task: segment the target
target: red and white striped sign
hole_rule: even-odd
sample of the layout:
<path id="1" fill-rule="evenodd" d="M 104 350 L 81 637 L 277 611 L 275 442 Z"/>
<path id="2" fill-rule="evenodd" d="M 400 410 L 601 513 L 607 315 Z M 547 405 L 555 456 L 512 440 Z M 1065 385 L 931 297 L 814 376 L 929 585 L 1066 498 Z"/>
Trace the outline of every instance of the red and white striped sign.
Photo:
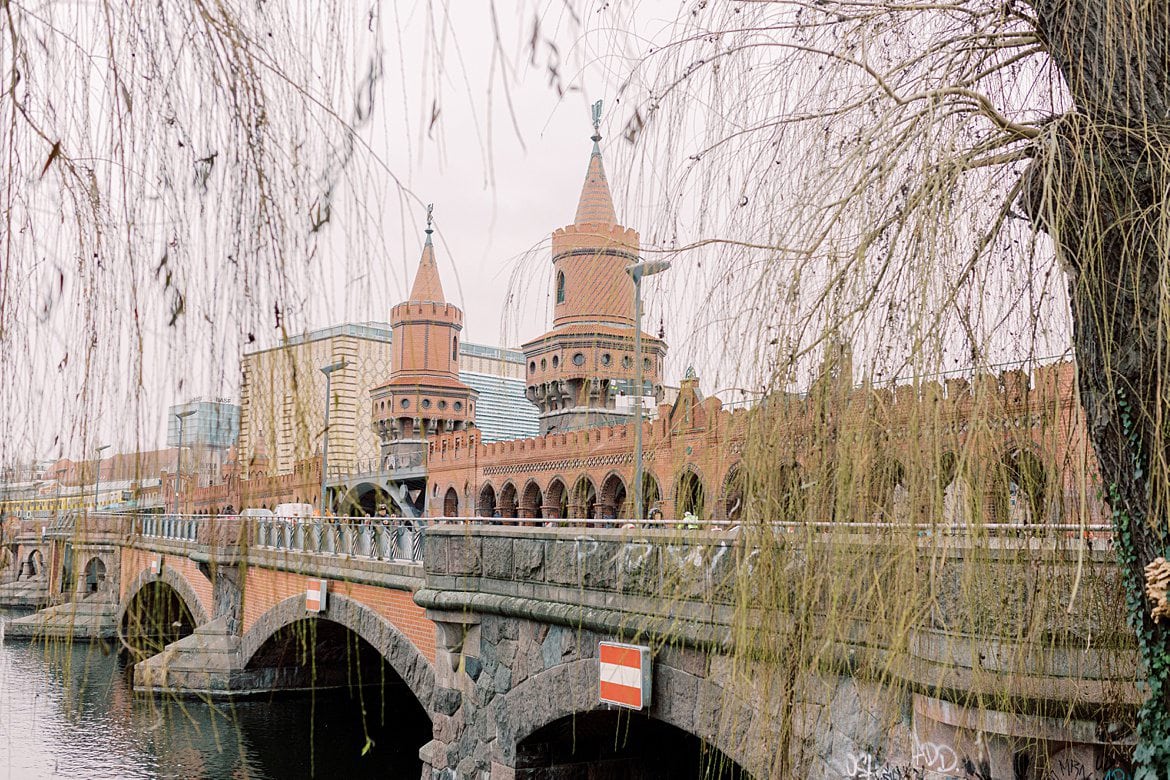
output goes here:
<path id="1" fill-rule="evenodd" d="M 160 555 L 151 559 L 149 563 L 149 568 L 151 575 L 157 576 L 161 573 L 162 563 L 162 556 Z"/>
<path id="2" fill-rule="evenodd" d="M 326 610 L 327 596 L 327 580 L 323 579 L 309 579 L 306 594 L 306 611 L 312 613 L 318 613 Z"/>
<path id="3" fill-rule="evenodd" d="M 600 701 L 637 710 L 647 707 L 651 704 L 651 655 L 649 647 L 606 642 L 599 642 Z"/>

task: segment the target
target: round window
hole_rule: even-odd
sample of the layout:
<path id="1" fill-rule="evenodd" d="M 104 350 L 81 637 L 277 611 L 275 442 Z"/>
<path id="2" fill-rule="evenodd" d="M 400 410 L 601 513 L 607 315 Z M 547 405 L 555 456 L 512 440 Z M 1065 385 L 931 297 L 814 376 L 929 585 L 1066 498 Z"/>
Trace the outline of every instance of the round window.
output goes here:
<path id="1" fill-rule="evenodd" d="M 644 369 L 648 371 L 651 367 L 651 360 L 648 358 L 644 358 L 643 363 Z"/>
<path id="2" fill-rule="evenodd" d="M 462 402 L 458 401 L 454 402 L 454 410 L 458 412 L 462 410 L 463 406 Z"/>
<path id="3" fill-rule="evenodd" d="M 579 352 L 572 355 L 572 361 L 574 365 L 579 366 L 583 366 L 585 363 L 585 355 Z"/>
<path id="4" fill-rule="evenodd" d="M 530 362 L 530 368 L 529 366 L 530 373 L 534 373 L 536 369 L 536 365 L 535 361 L 531 361 L 533 362 Z"/>
<path id="5" fill-rule="evenodd" d="M 557 356 L 553 356 L 552 361 L 552 366 L 555 370 L 559 365 L 559 357 Z"/>
<path id="6" fill-rule="evenodd" d="M 422 408 L 427 409 L 431 408 L 431 403 L 430 399 L 423 399 L 421 403 Z"/>
<path id="7" fill-rule="evenodd" d="M 609 366 L 612 361 L 612 356 L 608 353 L 603 353 L 601 356 L 601 364 L 604 366 Z"/>
<path id="8" fill-rule="evenodd" d="M 447 408 L 447 402 L 444 400 L 440 400 L 438 403 L 438 408 L 442 410 Z"/>
<path id="9" fill-rule="evenodd" d="M 631 356 L 624 356 L 622 359 L 622 364 L 624 368 L 630 368 L 632 364 Z"/>
<path id="10" fill-rule="evenodd" d="M 547 363 L 545 359 L 541 359 L 541 369 L 544 370 L 547 368 Z"/>
<path id="11" fill-rule="evenodd" d="M 403 398 L 400 403 L 401 403 L 402 408 L 405 409 L 410 407 L 410 400 L 406 398 Z"/>

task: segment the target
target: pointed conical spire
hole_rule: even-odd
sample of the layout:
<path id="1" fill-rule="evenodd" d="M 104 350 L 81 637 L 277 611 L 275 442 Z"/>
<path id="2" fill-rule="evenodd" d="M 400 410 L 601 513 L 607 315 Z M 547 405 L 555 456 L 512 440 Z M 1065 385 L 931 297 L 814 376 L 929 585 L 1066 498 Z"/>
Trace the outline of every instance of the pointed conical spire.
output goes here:
<path id="1" fill-rule="evenodd" d="M 432 237 L 432 215 L 433 203 L 427 206 L 427 222 L 425 243 L 409 298 L 410 301 L 445 302 L 444 296 L 435 258 Z"/>
<path id="2" fill-rule="evenodd" d="M 597 101 L 593 108 L 594 133 L 591 137 L 594 143 L 588 167 L 586 178 L 581 194 L 574 222 L 578 224 L 590 222 L 613 224 L 617 223 L 612 197 L 604 169 L 599 143 L 601 136 L 599 132 L 601 101 Z"/>

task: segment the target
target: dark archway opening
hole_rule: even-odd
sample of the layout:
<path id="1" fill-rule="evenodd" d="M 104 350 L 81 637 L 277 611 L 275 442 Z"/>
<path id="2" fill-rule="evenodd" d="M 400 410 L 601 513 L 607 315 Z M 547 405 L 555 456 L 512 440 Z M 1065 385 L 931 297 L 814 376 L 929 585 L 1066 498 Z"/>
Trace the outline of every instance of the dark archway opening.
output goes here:
<path id="1" fill-rule="evenodd" d="M 387 493 L 378 486 L 370 483 L 362 483 L 347 491 L 340 499 L 338 503 L 338 512 L 339 516 L 372 517 L 377 515 L 379 507 L 385 507 L 388 514 L 393 503 Z"/>
<path id="2" fill-rule="evenodd" d="M 544 517 L 561 519 L 568 516 L 568 508 L 567 492 L 563 482 L 555 478 L 549 485 L 544 495 Z"/>
<path id="3" fill-rule="evenodd" d="M 328 620 L 307 617 L 278 630 L 257 650 L 247 664 L 244 674 L 256 677 L 256 688 L 279 692 L 282 699 L 307 699 L 313 703 L 309 708 L 302 702 L 300 710 L 309 709 L 310 727 L 302 730 L 304 739 L 282 741 L 262 753 L 278 757 L 283 770 L 271 776 L 286 776 L 289 768 L 314 776 L 333 777 L 338 766 L 375 769 L 385 777 L 417 777 L 421 775 L 420 748 L 433 737 L 432 722 L 412 691 L 376 648 L 347 627 Z M 264 708 L 273 706 L 271 701 L 264 701 Z"/>
<path id="4" fill-rule="evenodd" d="M 518 510 L 518 499 L 516 487 L 513 483 L 509 482 L 502 487 L 500 492 L 498 509 L 501 517 L 508 518 L 516 518 Z"/>
<path id="5" fill-rule="evenodd" d="M 544 501 L 542 492 L 538 484 L 531 480 L 525 487 L 520 506 L 520 516 L 524 518 L 537 518 L 542 516 L 542 509 Z"/>
<path id="6" fill-rule="evenodd" d="M 133 596 L 122 618 L 119 628 L 119 635 L 124 647 L 131 655 L 140 660 L 161 652 L 167 645 L 190 635 L 196 626 L 193 614 L 178 592 L 164 581 L 156 580 L 147 583 Z"/>
<path id="7" fill-rule="evenodd" d="M 490 483 L 483 485 L 480 490 L 477 502 L 477 515 L 481 517 L 492 517 L 497 515 L 497 499 L 495 490 Z"/>
<path id="8" fill-rule="evenodd" d="M 459 513 L 459 503 L 458 494 L 454 487 L 449 487 L 445 494 L 443 504 L 443 516 L 448 517 L 457 517 Z"/>
<path id="9" fill-rule="evenodd" d="M 642 504 L 643 504 L 642 518 L 650 518 L 652 511 L 657 510 L 661 515 L 661 491 L 658 482 L 653 475 L 644 472 L 643 477 Z"/>
<path id="10" fill-rule="evenodd" d="M 599 510 L 601 519 L 613 519 L 632 516 L 632 512 L 628 502 L 625 484 L 617 474 L 612 474 L 603 482 Z"/>
<path id="11" fill-rule="evenodd" d="M 575 485 L 572 502 L 569 508 L 570 515 L 575 518 L 592 519 L 596 517 L 597 501 L 597 491 L 591 480 L 586 476 L 582 476 Z"/>
<path id="12" fill-rule="evenodd" d="M 750 775 L 718 750 L 697 737 L 668 724 L 650 718 L 644 713 L 607 710 L 584 713 L 560 719 L 538 730 L 517 745 L 515 780 L 750 780 Z"/>
<path id="13" fill-rule="evenodd" d="M 680 519 L 689 513 L 701 520 L 705 518 L 705 491 L 698 474 L 690 470 L 685 470 L 680 477 L 676 493 L 676 516 Z"/>
<path id="14" fill-rule="evenodd" d="M 106 566 L 100 558 L 94 557 L 87 562 L 84 573 L 85 589 L 86 594 L 96 594 L 104 585 L 106 580 L 107 572 Z"/>

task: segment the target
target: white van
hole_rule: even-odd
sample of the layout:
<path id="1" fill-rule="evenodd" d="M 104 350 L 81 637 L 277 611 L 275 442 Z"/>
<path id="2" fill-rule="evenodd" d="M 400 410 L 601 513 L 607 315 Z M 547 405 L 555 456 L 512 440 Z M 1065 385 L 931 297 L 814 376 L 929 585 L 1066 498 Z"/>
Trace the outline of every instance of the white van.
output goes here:
<path id="1" fill-rule="evenodd" d="M 282 518 L 306 518 L 315 516 L 316 509 L 312 504 L 304 503 L 283 503 L 276 506 L 274 512 L 275 515 Z"/>
<path id="2" fill-rule="evenodd" d="M 269 518 L 274 516 L 274 513 L 270 510 L 262 508 L 244 508 L 239 512 L 239 516 L 245 518 Z"/>

